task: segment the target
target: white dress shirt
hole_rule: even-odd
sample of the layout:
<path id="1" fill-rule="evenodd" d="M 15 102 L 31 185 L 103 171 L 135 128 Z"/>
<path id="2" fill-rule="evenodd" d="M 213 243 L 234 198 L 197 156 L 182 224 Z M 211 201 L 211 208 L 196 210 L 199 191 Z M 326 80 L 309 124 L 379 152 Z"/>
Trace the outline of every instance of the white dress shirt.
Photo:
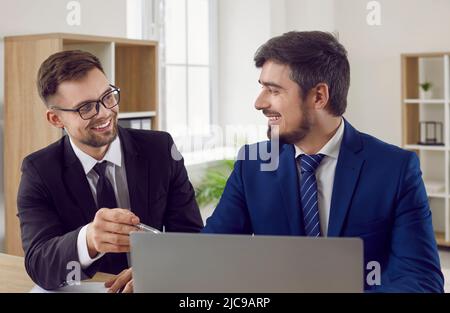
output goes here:
<path id="1" fill-rule="evenodd" d="M 321 154 L 325 155 L 315 173 L 318 191 L 318 204 L 320 220 L 321 232 L 324 237 L 327 235 L 330 210 L 333 187 L 336 167 L 344 131 L 345 124 L 343 118 L 338 129 L 334 135 L 320 150 L 317 154 Z M 295 150 L 295 158 L 305 153 L 298 147 L 294 144 Z M 301 173 L 297 173 L 300 177 L 301 180 Z"/>
<path id="2" fill-rule="evenodd" d="M 93 168 L 96 164 L 104 161 L 108 162 L 105 173 L 107 178 L 110 180 L 115 193 L 115 197 L 119 208 L 130 209 L 130 203 L 125 169 L 119 136 L 114 140 L 110 145 L 103 159 L 98 161 L 81 150 L 75 145 L 70 137 L 70 142 L 74 152 L 80 161 L 84 170 L 87 179 L 96 205 L 97 203 L 96 187 L 99 177 Z M 85 269 L 98 259 L 102 257 L 105 253 L 101 253 L 92 259 L 89 255 L 87 245 L 86 230 L 88 225 L 86 225 L 80 229 L 77 239 L 77 247 L 79 259 L 82 268 Z"/>

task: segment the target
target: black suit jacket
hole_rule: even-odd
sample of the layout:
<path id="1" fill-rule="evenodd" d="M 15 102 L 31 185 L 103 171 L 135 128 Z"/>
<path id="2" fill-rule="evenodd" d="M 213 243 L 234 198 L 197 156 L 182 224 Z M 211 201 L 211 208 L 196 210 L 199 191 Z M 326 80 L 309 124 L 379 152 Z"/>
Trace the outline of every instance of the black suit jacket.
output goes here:
<path id="1" fill-rule="evenodd" d="M 66 284 L 68 273 L 74 269 L 72 261 L 79 261 L 77 249 L 77 237 L 81 228 L 92 221 L 97 210 L 96 205 L 81 163 L 74 153 L 68 137 L 64 135 L 62 139 L 37 152 L 33 153 L 25 158 L 22 165 L 22 175 L 18 195 L 18 216 L 20 220 L 23 247 L 25 252 L 25 266 L 28 273 L 35 283 L 46 289 L 53 289 Z M 189 181 L 183 160 L 177 161 L 172 156 L 173 139 L 166 132 L 125 129 L 118 127 L 124 158 L 131 209 L 144 223 L 161 230 L 164 226 L 167 232 L 198 232 L 203 226 L 192 185 Z M 81 280 L 92 276 L 98 271 L 116 274 L 128 267 L 126 253 L 108 253 L 84 270 L 81 270 Z"/>

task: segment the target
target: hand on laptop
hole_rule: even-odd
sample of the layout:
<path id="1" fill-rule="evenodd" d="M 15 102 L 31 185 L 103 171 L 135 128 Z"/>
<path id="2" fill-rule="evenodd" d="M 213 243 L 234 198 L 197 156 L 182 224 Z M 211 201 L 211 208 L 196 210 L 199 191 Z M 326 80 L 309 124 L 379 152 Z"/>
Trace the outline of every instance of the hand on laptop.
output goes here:
<path id="1" fill-rule="evenodd" d="M 93 221 L 87 226 L 86 236 L 87 244 L 90 257 L 93 258 L 99 253 L 105 253 L 110 252 L 117 253 L 130 251 L 130 246 L 129 233 L 132 231 L 138 231 L 139 229 L 135 226 L 140 222 L 138 217 L 129 210 L 117 208 L 113 209 L 101 208 L 97 212 Z"/>
<path id="2" fill-rule="evenodd" d="M 132 293 L 133 291 L 132 268 L 127 268 L 129 269 L 124 270 L 113 278 L 105 282 L 105 287 L 108 288 L 108 292 L 111 293 L 115 293 L 119 292 L 126 293 Z"/>

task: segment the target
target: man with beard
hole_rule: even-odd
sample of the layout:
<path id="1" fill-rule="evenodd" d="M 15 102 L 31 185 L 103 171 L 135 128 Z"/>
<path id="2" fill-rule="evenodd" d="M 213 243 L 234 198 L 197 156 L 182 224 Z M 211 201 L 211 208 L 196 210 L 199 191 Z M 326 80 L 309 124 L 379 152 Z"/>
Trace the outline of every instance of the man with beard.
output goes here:
<path id="1" fill-rule="evenodd" d="M 285 235 L 319 237 L 361 237 L 364 242 L 364 264 L 375 260 L 381 267 L 381 285 L 365 286 L 366 290 L 393 292 L 443 292 L 443 281 L 427 196 L 421 176 L 418 158 L 414 153 L 406 151 L 358 131 L 343 117 L 347 104 L 346 98 L 350 82 L 350 69 L 345 48 L 329 33 L 315 32 L 290 32 L 270 40 L 259 48 L 254 59 L 256 66 L 261 69 L 259 81 L 262 89 L 255 103 L 255 108 L 261 111 L 268 119 L 270 141 L 243 147 L 217 207 L 207 222 L 203 233 L 221 233 L 267 235 Z M 261 153 L 275 147 L 274 143 L 279 137 L 279 150 L 273 149 L 271 157 L 277 159 L 277 168 L 272 171 L 263 170 L 263 165 L 268 162 L 261 157 Z M 260 151 L 255 161 L 255 151 Z"/>
<path id="2" fill-rule="evenodd" d="M 128 268 L 127 254 L 130 250 L 129 232 L 138 230 L 137 224 L 141 222 L 169 232 L 198 232 L 203 225 L 192 187 L 190 183 L 182 160 L 178 161 L 172 158 L 173 139 L 165 132 L 124 129 L 117 125 L 120 100 L 120 89 L 109 83 L 98 59 L 92 54 L 81 51 L 64 51 L 51 56 L 41 65 L 38 75 L 38 91 L 47 108 L 46 115 L 48 122 L 55 127 L 64 129 L 67 135 L 49 146 L 26 157 L 22 165 L 22 175 L 18 195 L 18 212 L 21 228 L 26 270 L 35 283 L 46 289 L 53 289 L 65 285 L 78 276 L 73 272 L 79 269 L 78 278 L 85 279 L 100 271 L 120 275 L 106 284 L 114 292 L 126 285 L 124 291 L 132 290 L 131 272 Z"/>

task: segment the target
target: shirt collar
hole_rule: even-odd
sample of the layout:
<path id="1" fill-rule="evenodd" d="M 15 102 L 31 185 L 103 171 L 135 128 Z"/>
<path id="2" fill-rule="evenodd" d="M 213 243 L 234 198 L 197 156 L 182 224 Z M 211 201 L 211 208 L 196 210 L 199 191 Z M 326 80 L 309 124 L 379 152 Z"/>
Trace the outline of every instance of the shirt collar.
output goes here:
<path id="1" fill-rule="evenodd" d="M 99 161 L 84 152 L 75 145 L 70 136 L 69 137 L 71 146 L 74 152 L 80 161 L 83 167 L 84 171 L 86 175 L 89 173 L 96 164 L 105 161 L 107 161 L 117 166 L 122 167 L 122 159 L 121 146 L 119 136 L 117 136 L 114 140 L 109 146 L 107 151 L 103 159 Z"/>
<path id="2" fill-rule="evenodd" d="M 345 124 L 343 119 L 341 119 L 341 121 L 340 125 L 338 129 L 331 139 L 323 146 L 317 154 L 322 154 L 329 157 L 337 159 L 339 154 L 341 144 L 343 136 Z M 295 158 L 302 154 L 306 154 L 302 151 L 303 150 L 295 145 L 294 144 L 295 152 Z"/>

